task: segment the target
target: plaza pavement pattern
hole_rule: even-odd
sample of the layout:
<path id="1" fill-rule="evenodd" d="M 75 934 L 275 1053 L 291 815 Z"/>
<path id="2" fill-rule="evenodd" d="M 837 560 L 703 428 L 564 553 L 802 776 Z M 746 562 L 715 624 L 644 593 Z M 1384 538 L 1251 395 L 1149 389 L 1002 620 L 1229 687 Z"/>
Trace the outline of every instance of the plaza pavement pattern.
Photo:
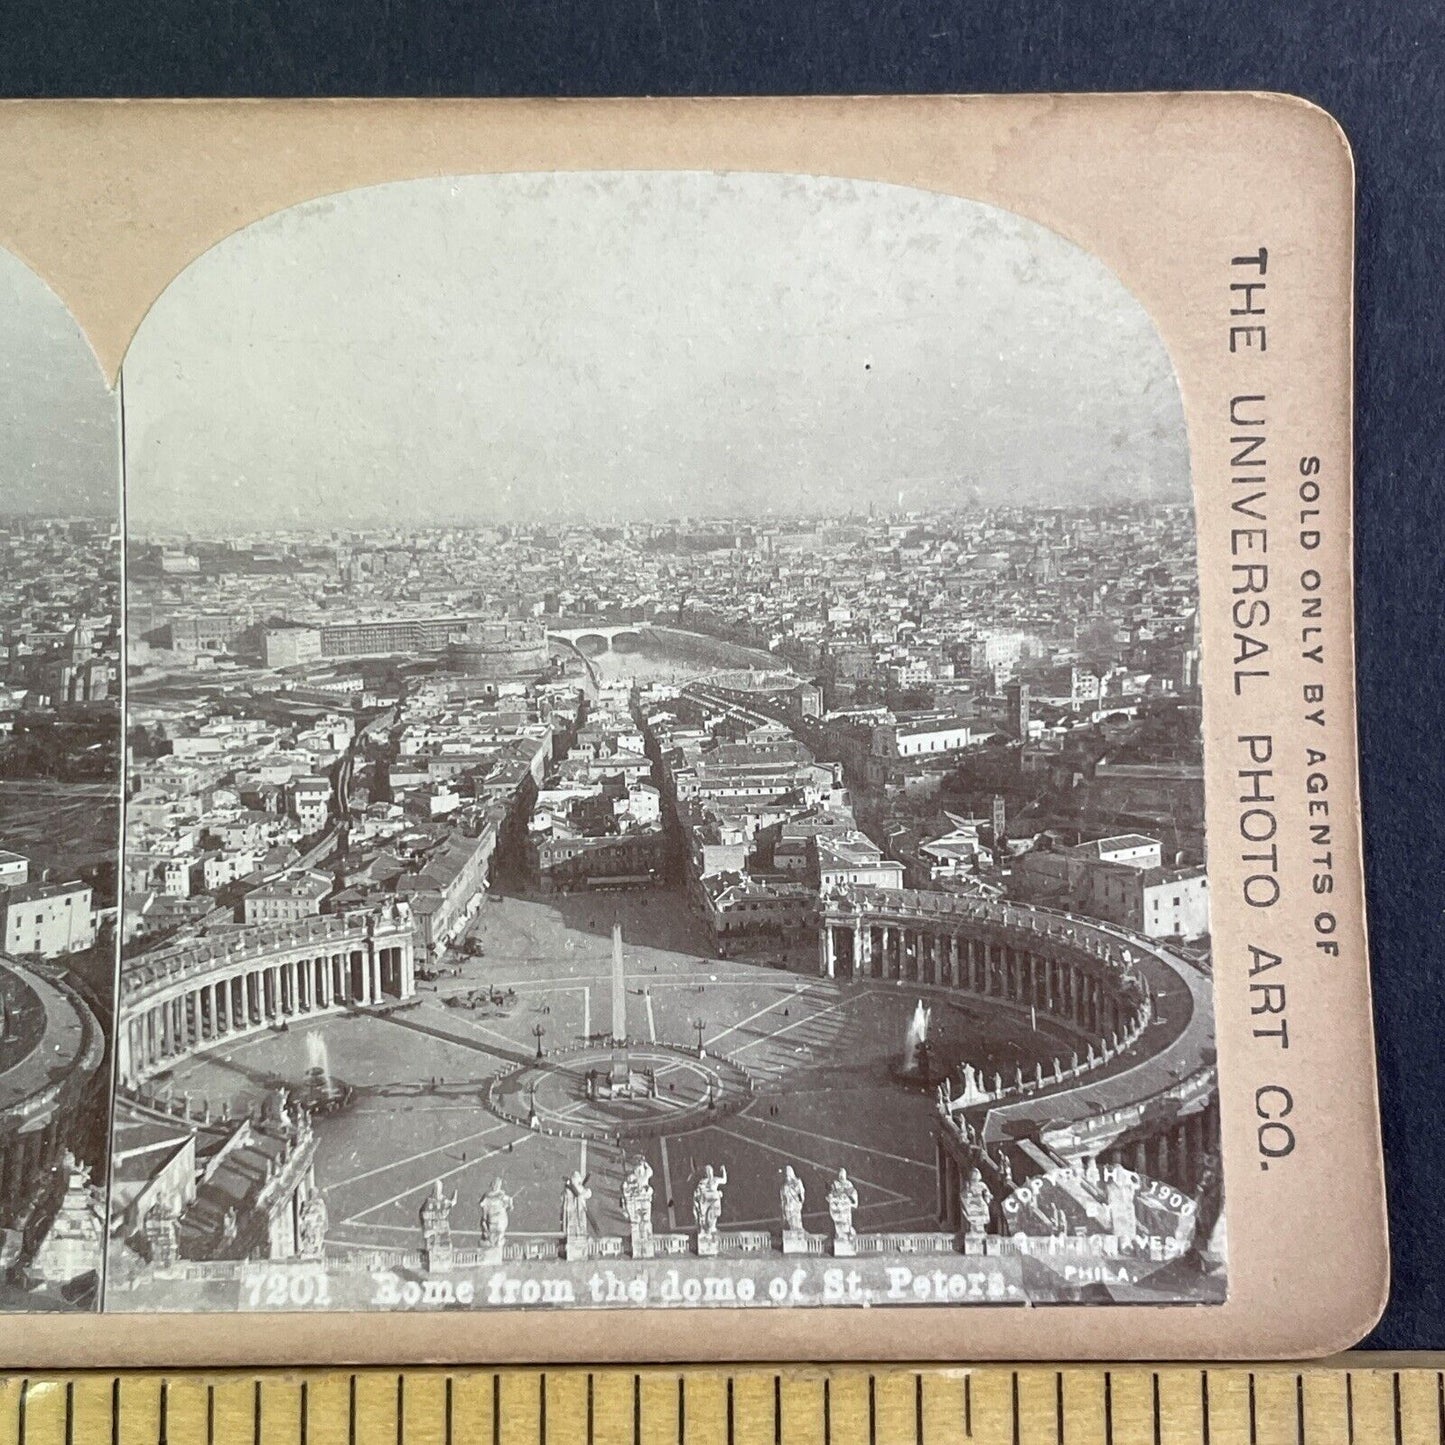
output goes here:
<path id="1" fill-rule="evenodd" d="M 706 1164 L 727 1168 L 724 1229 L 779 1227 L 778 1189 L 785 1166 L 792 1165 L 806 1184 L 808 1228 L 827 1229 L 826 1190 L 838 1167 L 846 1167 L 859 1191 L 858 1223 L 865 1230 L 933 1227 L 935 1188 L 929 1098 L 891 1076 L 917 998 L 933 1008 L 932 1034 L 943 1063 L 963 1058 L 989 1070 L 1047 1059 L 1065 1046 L 1061 1033 L 912 984 L 836 982 L 798 971 L 708 957 L 704 939 L 679 892 L 659 891 L 539 900 L 507 897 L 490 900 L 473 931 L 485 954 L 462 962 L 462 974 L 425 984 L 418 1004 L 388 1016 L 340 1015 L 193 1058 L 176 1070 L 169 1087 L 242 1112 L 282 1081 L 300 1082 L 309 1063 L 307 1034 L 324 1036 L 332 1075 L 357 1090 L 352 1108 L 317 1122 L 317 1175 L 329 1206 L 331 1243 L 402 1248 L 419 1242 L 419 1207 L 437 1179 L 458 1197 L 452 1232 L 463 1248 L 479 1239 L 477 1200 L 497 1177 L 514 1197 L 512 1236 L 559 1231 L 562 1181 L 579 1168 L 592 1186 L 591 1219 L 597 1233 L 626 1232 L 619 1198 L 623 1173 L 640 1154 L 653 1165 L 655 1229 L 691 1229 L 693 1185 Z M 490 1076 L 535 1061 L 538 1027 L 544 1051 L 602 1037 L 609 1027 L 608 981 L 613 917 L 624 925 L 628 1037 L 696 1049 L 698 1019 L 707 1054 L 724 1054 L 751 1073 L 758 1091 L 745 1107 L 682 1133 L 616 1142 L 549 1137 L 495 1116 L 484 1103 Z M 448 1007 L 446 997 L 493 990 L 516 995 L 502 1006 Z"/>

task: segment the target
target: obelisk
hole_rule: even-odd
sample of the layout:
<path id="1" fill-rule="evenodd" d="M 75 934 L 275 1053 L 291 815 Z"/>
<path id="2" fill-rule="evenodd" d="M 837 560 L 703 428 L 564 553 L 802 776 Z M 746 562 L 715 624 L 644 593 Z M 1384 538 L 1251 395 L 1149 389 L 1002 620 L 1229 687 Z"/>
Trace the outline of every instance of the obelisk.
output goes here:
<path id="1" fill-rule="evenodd" d="M 614 922 L 612 942 L 611 1005 L 612 1009 L 611 1036 L 613 1048 L 611 1064 L 611 1083 L 614 1092 L 625 1091 L 630 1087 L 630 1064 L 626 1049 L 626 994 L 621 924 L 619 920 Z"/>

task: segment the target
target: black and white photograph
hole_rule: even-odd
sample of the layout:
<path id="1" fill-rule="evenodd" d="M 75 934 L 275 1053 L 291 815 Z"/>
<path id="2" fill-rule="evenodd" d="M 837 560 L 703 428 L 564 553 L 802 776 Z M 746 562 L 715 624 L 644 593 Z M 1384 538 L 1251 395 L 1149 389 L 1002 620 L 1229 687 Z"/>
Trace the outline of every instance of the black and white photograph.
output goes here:
<path id="1" fill-rule="evenodd" d="M 5 1208 L 23 1234 L 10 1168 L 25 1054 L 43 995 L 101 1009 L 85 962 L 120 941 L 105 1308 L 119 1311 L 1218 1304 L 1228 1293 L 1204 795 L 1195 509 L 1180 383 L 1151 316 L 1104 262 L 1039 222 L 976 201 L 878 182 L 776 173 L 579 171 L 408 180 L 309 200 L 235 232 L 192 261 L 153 302 L 125 354 L 116 404 L 93 376 L 97 422 L 67 407 L 5 453 L 16 484 L 6 584 L 0 910 L 84 911 L 90 932 L 55 949 L 5 928 Z M 91 447 L 101 496 L 118 434 L 126 495 L 124 854 L 118 878 L 95 833 L 115 761 L 116 515 L 45 516 L 72 493 L 36 480 Z M 89 1196 L 90 1148 L 47 1126 L 47 1159 L 73 1161 L 51 1236 Z M 74 828 L 26 831 L 27 808 L 61 792 Z"/>
<path id="2" fill-rule="evenodd" d="M 117 405 L 88 344 L 64 303 L 18 257 L 0 250 L 0 747 L 0 1310 L 58 1311 L 96 1308 L 105 1250 L 104 1186 L 109 1120 L 110 1030 L 115 986 L 120 844 L 121 677 L 121 504 Z"/>

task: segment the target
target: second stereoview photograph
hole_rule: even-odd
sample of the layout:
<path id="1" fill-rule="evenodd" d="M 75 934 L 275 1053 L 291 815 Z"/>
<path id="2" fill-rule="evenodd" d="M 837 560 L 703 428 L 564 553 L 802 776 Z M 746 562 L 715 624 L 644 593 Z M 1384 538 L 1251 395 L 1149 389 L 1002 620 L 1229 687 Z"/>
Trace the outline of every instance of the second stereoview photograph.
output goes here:
<path id="1" fill-rule="evenodd" d="M 1103 263 L 1039 224 L 982 204 L 890 185 L 799 176 L 660 172 L 509 175 L 393 183 L 304 203 L 234 233 L 178 274 L 143 319 L 120 374 L 127 519 L 125 851 L 119 880 L 95 867 L 86 908 L 122 902 L 106 1308 L 128 1310 L 1214 1303 L 1227 1294 L 1201 739 L 1195 520 L 1180 388 L 1151 318 Z M 62 768 L 7 734 L 5 847 L 25 851 L 25 818 L 60 789 L 80 852 L 101 816 L 83 803 L 115 745 L 88 734 L 115 634 L 113 518 L 34 526 L 54 566 L 6 588 L 10 678 L 54 666 L 87 696 L 51 698 Z M 41 863 L 68 886 L 85 862 Z"/>
<path id="2" fill-rule="evenodd" d="M 121 501 L 117 407 L 88 344 L 63 302 L 19 259 L 0 249 L 0 1311 L 64 1311 L 96 1308 L 105 1257 L 105 1191 L 119 878 L 121 731 Z"/>

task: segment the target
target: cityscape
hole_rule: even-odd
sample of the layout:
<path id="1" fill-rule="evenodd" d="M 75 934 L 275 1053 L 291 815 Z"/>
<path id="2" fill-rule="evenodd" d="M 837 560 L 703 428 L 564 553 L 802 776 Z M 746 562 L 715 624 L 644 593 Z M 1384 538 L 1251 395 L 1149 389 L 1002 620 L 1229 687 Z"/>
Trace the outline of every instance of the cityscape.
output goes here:
<path id="1" fill-rule="evenodd" d="M 0 1310 L 62 1311 L 98 1308 L 105 1257 L 104 1218 L 120 887 L 123 552 L 115 397 L 105 384 L 88 344 L 63 303 L 17 257 L 0 253 L 0 579 Z"/>
<path id="2" fill-rule="evenodd" d="M 856 1258 L 859 1298 L 886 1298 L 899 1257 L 946 1255 L 957 1297 L 985 1302 L 1222 1299 L 1222 1230 L 1203 816 L 1194 538 L 1188 506 L 1009 508 L 756 522 L 732 519 L 132 542 L 129 557 L 127 821 L 107 1304 L 115 1309 L 377 1307 L 432 1276 L 484 1303 L 526 1303 L 527 1269 L 545 1267 L 560 1302 L 588 1303 L 600 1261 L 667 1260 L 675 1272 L 725 1260 L 741 1287 L 777 1253 Z"/>

